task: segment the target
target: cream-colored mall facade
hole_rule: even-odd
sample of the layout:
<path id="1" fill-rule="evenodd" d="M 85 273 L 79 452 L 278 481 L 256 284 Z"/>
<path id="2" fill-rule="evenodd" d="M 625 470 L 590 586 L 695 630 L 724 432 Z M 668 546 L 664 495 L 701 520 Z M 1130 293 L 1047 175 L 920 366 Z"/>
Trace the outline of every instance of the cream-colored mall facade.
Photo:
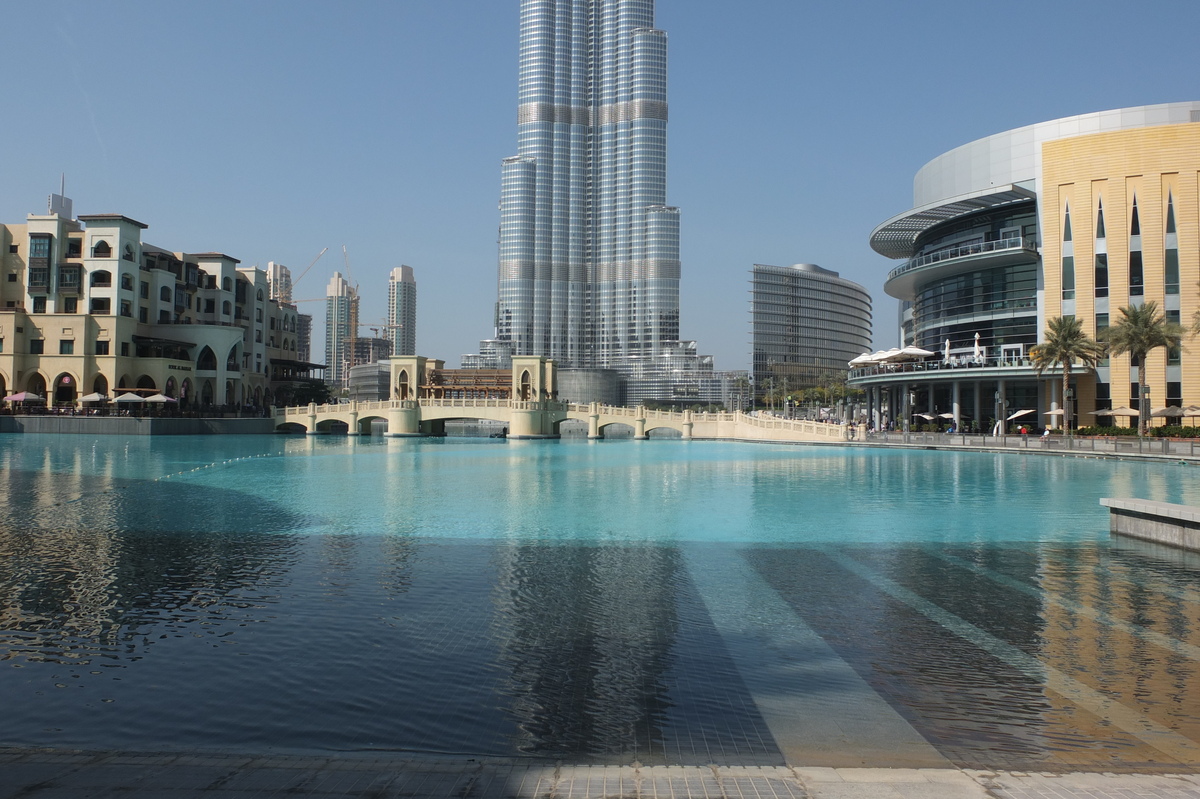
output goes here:
<path id="1" fill-rule="evenodd" d="M 448 420 L 488 420 L 503 423 L 508 439 L 546 439 L 559 437 L 559 425 L 570 419 L 588 423 L 588 438 L 600 439 L 611 424 L 632 427 L 634 439 L 646 439 L 654 429 L 678 430 L 683 439 L 720 439 L 795 442 L 838 442 L 848 439 L 847 426 L 736 413 L 703 413 L 619 407 L 599 404 L 573 404 L 557 400 L 557 367 L 554 360 L 533 356 L 513 358 L 510 396 L 482 396 L 489 391 L 431 391 L 427 372 L 441 367 L 441 362 L 418 356 L 391 357 L 391 398 L 383 401 L 277 408 L 274 417 L 278 428 L 302 428 L 312 436 L 346 424 L 349 435 L 369 434 L 374 420 L 386 421 L 386 436 L 399 437 L 439 435 Z"/>

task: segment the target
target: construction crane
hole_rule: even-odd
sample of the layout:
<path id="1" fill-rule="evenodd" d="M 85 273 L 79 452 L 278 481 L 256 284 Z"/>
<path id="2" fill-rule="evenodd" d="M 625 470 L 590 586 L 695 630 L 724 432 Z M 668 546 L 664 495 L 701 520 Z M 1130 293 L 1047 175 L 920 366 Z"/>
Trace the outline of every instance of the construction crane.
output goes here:
<path id="1" fill-rule="evenodd" d="M 328 246 L 321 251 L 298 277 L 292 283 L 293 288 L 305 276 L 327 251 Z"/>
<path id="2" fill-rule="evenodd" d="M 358 336 L 359 320 L 358 322 L 359 305 L 358 286 L 352 282 L 350 267 L 346 245 L 342 245 L 346 281 L 350 286 L 352 298 L 350 302 L 348 326 L 350 335 L 345 342 L 345 373 L 349 375 L 349 370 L 357 364 L 355 346 Z"/>

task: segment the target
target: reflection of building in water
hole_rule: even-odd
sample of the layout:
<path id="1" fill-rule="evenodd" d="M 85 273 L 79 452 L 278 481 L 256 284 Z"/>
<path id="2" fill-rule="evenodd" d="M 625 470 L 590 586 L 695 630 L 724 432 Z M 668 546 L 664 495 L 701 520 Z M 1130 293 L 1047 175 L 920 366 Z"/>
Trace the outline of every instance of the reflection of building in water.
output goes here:
<path id="1" fill-rule="evenodd" d="M 1049 666 L 1108 696 L 1148 723 L 1156 723 L 1200 744 L 1200 706 L 1195 699 L 1200 681 L 1200 664 L 1194 654 L 1200 645 L 1196 608 L 1200 595 L 1194 588 L 1200 568 L 1200 555 L 1130 540 L 1116 549 L 1087 548 L 1068 558 L 1060 551 L 1048 553 L 1039 571 L 1041 589 L 1062 602 L 1047 602 L 1039 657 Z M 1152 734 L 1140 740 L 1116 727 L 1110 718 L 1079 711 L 1068 698 L 1047 690 L 1047 699 L 1073 722 L 1070 734 L 1106 743 L 1109 750 L 1120 748 L 1123 763 L 1175 763 L 1174 759 L 1152 747 L 1162 735 Z M 1095 763 L 1095 752 L 1081 752 L 1077 762 Z"/>
<path id="2" fill-rule="evenodd" d="M 159 636 L 147 636 L 148 628 L 167 630 L 184 626 L 216 634 L 216 628 L 190 624 L 209 614 L 218 620 L 236 612 L 239 595 L 252 592 L 255 604 L 267 601 L 271 585 L 292 566 L 295 543 L 287 537 L 257 535 L 263 531 L 285 529 L 296 523 L 284 508 L 243 495 L 166 481 L 154 483 L 154 491 L 147 491 L 143 482 L 113 479 L 111 459 L 101 466 L 108 474 L 84 474 L 79 461 L 71 472 L 14 463 L 12 450 L 3 453 L 0 474 L 0 556 L 0 629 L 17 634 L 0 649 L 0 660 L 12 658 L 80 664 L 95 656 L 123 659 L 128 645 L 140 651 Z"/>
<path id="3" fill-rule="evenodd" d="M 498 551 L 495 627 L 501 650 L 498 663 L 511 674 L 505 691 L 514 697 L 510 706 L 523 736 L 517 745 L 524 752 L 598 757 L 631 754 L 642 756 L 662 751 L 662 727 L 668 703 L 664 679 L 678 627 L 675 591 L 683 568 L 676 551 L 663 548 L 512 546 Z"/>

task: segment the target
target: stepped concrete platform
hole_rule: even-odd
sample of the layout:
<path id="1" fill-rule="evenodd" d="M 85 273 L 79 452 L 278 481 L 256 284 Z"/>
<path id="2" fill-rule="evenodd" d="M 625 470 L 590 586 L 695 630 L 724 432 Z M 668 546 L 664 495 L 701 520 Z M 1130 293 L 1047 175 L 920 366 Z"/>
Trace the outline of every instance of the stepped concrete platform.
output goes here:
<path id="1" fill-rule="evenodd" d="M 1100 504 L 1110 509 L 1110 528 L 1112 533 L 1193 551 L 1200 551 L 1200 508 L 1151 500 L 1112 498 L 1101 498 Z"/>

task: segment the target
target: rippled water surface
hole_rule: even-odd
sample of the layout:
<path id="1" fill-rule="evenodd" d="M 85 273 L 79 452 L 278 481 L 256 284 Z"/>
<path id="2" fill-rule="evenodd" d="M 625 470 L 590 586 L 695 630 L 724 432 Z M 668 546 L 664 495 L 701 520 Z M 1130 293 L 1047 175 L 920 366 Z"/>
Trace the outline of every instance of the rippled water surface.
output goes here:
<path id="1" fill-rule="evenodd" d="M 0 441 L 0 745 L 259 752 L 407 752 L 560 759 L 596 763 L 957 765 L 992 768 L 1200 767 L 1200 558 L 1110 537 L 1102 496 L 1139 497 L 1200 505 L 1200 480 L 1194 467 L 1026 456 L 887 451 L 674 441 L 543 442 L 262 437 L 141 438 L 13 435 Z"/>

